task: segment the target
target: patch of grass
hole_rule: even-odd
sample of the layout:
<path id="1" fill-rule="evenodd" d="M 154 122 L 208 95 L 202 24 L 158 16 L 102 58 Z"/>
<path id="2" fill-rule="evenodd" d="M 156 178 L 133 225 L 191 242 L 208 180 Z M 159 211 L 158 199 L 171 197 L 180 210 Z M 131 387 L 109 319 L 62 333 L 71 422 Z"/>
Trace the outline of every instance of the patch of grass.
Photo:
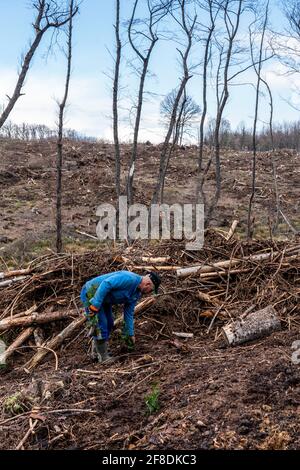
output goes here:
<path id="1" fill-rule="evenodd" d="M 63 242 L 64 244 L 64 251 L 68 252 L 69 253 L 83 253 L 86 251 L 90 251 L 99 248 L 100 241 L 89 239 L 85 240 L 81 240 L 69 238 L 65 238 Z"/>
<path id="2" fill-rule="evenodd" d="M 159 388 L 157 384 L 153 384 L 155 385 L 152 385 L 152 390 L 150 394 L 146 395 L 145 399 L 145 403 L 147 407 L 147 414 L 150 415 L 158 411 L 159 411 L 160 407 L 159 398 L 160 392 Z"/>
<path id="3" fill-rule="evenodd" d="M 44 249 L 49 249 L 52 245 L 51 241 L 48 239 L 42 239 L 36 242 L 31 246 L 29 251 L 34 254 L 37 255 L 41 255 L 46 250 Z"/>

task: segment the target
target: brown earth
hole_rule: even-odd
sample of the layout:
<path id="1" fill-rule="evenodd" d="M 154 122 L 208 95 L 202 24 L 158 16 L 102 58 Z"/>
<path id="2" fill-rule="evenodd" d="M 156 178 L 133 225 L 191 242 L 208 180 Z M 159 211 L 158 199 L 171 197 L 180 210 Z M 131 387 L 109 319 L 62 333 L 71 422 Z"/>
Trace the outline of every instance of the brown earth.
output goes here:
<path id="1" fill-rule="evenodd" d="M 43 365 L 31 377 L 16 369 L 3 373 L 0 388 L 0 401 L 22 390 L 27 399 L 30 394 L 40 408 L 31 417 L 39 419 L 35 434 L 30 436 L 25 445 L 26 449 L 276 449 L 299 449 L 300 445 L 300 366 L 291 364 L 292 343 L 300 338 L 300 330 L 280 332 L 258 343 L 230 349 L 224 348 L 221 341 L 215 342 L 201 338 L 175 344 L 161 338 L 155 342 L 148 334 L 156 331 L 157 326 L 152 320 L 139 320 L 137 331 L 137 345 L 134 353 L 127 354 L 115 337 L 112 343 L 112 352 L 120 357 L 111 365 L 92 365 L 86 355 L 86 341 L 78 341 L 71 349 L 67 346 L 59 353 L 59 370 L 54 372 L 54 358 Z M 16 415 L 12 421 L 11 414 L 1 412 L 1 449 L 14 449 L 29 429 L 29 414 Z M 159 410 L 149 416 L 145 400 L 151 392 L 153 383 L 159 388 Z"/>
<path id="2" fill-rule="evenodd" d="M 36 426 L 23 445 L 27 449 L 300 449 L 300 366 L 291 362 L 293 341 L 300 340 L 297 268 L 284 268 L 293 275 L 294 285 L 289 285 L 274 264 L 264 270 L 264 277 L 270 272 L 270 283 L 255 269 L 249 276 L 247 286 L 242 279 L 234 283 L 232 309 L 240 314 L 254 297 L 264 305 L 273 296 L 291 293 L 287 306 L 293 314 L 291 323 L 285 321 L 284 330 L 260 341 L 232 348 L 226 348 L 218 328 L 223 324 L 222 317 L 216 321 L 217 328 L 208 334 L 208 327 L 215 309 L 201 306 L 194 308 L 195 300 L 182 293 L 177 297 L 166 296 L 163 304 L 159 303 L 136 320 L 136 349 L 129 354 L 116 331 L 112 334 L 111 349 L 116 361 L 106 365 L 93 364 L 88 356 L 89 346 L 84 330 L 58 350 L 58 371 L 53 353 L 32 373 L 28 375 L 23 368 L 32 347 L 20 349 L 6 369 L 0 369 L 0 449 L 15 449 L 32 425 Z M 17 256 L 17 246 L 26 255 L 30 240 L 36 243 L 53 235 L 55 179 L 55 143 L 11 143 L 0 141 L 1 218 L 0 223 L 0 256 Z M 113 148 L 107 144 L 70 143 L 67 147 L 64 175 L 64 220 L 66 237 L 80 237 L 75 230 L 84 231 L 94 235 L 96 222 L 95 209 L 99 203 L 113 201 Z M 215 217 L 214 225 L 229 227 L 233 217 L 240 217 L 240 231 L 245 230 L 250 183 L 250 153 L 228 152 L 223 155 L 224 169 L 224 193 Z M 196 179 L 196 147 L 176 150 L 167 181 L 166 202 L 192 202 Z M 299 227 L 299 155 L 289 151 L 281 151 L 276 157 L 282 207 L 294 225 Z M 255 207 L 257 236 L 274 211 L 274 195 L 269 154 L 265 152 L 258 157 L 258 195 Z M 141 145 L 136 184 L 136 197 L 139 202 L 149 202 L 159 156 L 159 147 Z M 207 252 L 200 253 L 196 261 L 226 259 L 235 249 L 234 241 L 224 248 L 214 235 Z M 49 302 L 63 305 L 61 296 L 54 291 L 60 287 L 56 278 L 50 286 Z M 220 289 L 226 298 L 227 278 L 207 285 L 207 289 Z M 195 332 L 193 339 L 174 339 L 173 331 Z M 159 408 L 150 414 L 147 399 L 151 393 Z M 128 160 L 130 147 L 123 145 L 122 150 L 123 158 Z M 253 249 L 263 251 L 266 247 L 257 242 Z M 191 255 L 186 253 L 179 261 L 185 263 Z M 280 234 L 288 235 L 288 228 L 284 225 Z M 159 394 L 156 402 L 153 391 L 155 386 Z M 63 289 L 68 289 L 68 280 L 64 278 Z M 248 247 L 239 246 L 241 251 L 247 253 Z M 56 334 L 50 325 L 48 335 Z M 165 274 L 166 279 L 173 283 L 171 275 Z M 38 301 L 44 304 L 43 291 Z M 73 294 L 65 301 L 72 303 Z M 206 312 L 201 320 L 199 313 Z"/>
<path id="3" fill-rule="evenodd" d="M 0 222 L 0 252 L 16 253 L 16 246 L 24 254 L 29 243 L 50 239 L 53 233 L 55 217 L 55 161 L 56 149 L 55 142 L 16 142 L 1 140 L 0 145 L 0 192 L 2 216 Z M 114 167 L 113 146 L 109 144 L 73 142 L 66 144 L 63 177 L 64 196 L 63 205 L 64 233 L 66 237 L 87 240 L 75 230 L 87 232 L 94 235 L 97 222 L 96 209 L 100 203 L 114 202 Z M 239 233 L 245 234 L 251 182 L 251 152 L 236 152 L 225 150 L 222 155 L 223 189 L 222 196 L 211 225 L 228 228 L 234 218 L 240 219 Z M 165 202 L 170 203 L 178 202 L 185 203 L 194 201 L 197 176 L 197 147 L 177 148 L 172 158 L 166 181 Z M 292 151 L 278 151 L 275 157 L 278 183 L 282 209 L 296 228 L 300 229 L 299 206 L 300 178 L 299 155 Z M 258 154 L 257 193 L 253 212 L 255 216 L 255 235 L 259 238 L 269 236 L 269 226 L 274 220 L 275 200 L 270 153 L 266 152 Z M 140 144 L 135 183 L 135 202 L 150 203 L 158 168 L 160 146 Z M 123 144 L 121 157 L 123 162 L 122 181 L 124 187 L 126 175 L 126 167 L 130 154 L 130 145 Z M 209 198 L 214 192 L 214 172 L 212 164 L 205 187 Z M 282 221 L 279 235 L 284 236 L 289 235 L 289 227 Z M 15 242 L 9 251 L 10 242 Z"/>

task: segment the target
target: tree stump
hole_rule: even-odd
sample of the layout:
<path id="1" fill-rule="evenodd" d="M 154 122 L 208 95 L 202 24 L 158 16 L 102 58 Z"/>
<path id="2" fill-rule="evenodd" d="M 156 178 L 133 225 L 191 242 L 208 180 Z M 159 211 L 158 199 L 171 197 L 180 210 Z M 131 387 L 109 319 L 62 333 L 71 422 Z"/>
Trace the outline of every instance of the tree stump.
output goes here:
<path id="1" fill-rule="evenodd" d="M 228 344 L 232 346 L 240 344 L 257 339 L 261 338 L 270 334 L 274 331 L 281 329 L 281 323 L 276 311 L 273 306 L 269 306 L 264 309 L 249 313 L 246 317 L 238 319 L 234 322 L 229 324 L 222 328 L 222 332 Z"/>

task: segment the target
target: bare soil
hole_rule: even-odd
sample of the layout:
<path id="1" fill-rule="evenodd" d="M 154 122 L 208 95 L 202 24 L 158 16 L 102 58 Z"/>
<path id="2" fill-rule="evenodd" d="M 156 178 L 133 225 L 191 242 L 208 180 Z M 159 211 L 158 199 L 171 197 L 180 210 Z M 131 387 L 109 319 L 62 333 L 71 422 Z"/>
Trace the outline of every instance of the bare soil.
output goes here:
<path id="1" fill-rule="evenodd" d="M 56 147 L 55 142 L 33 142 L 5 141 L 1 140 L 0 145 L 0 195 L 2 216 L 0 220 L 0 252 L 15 254 L 18 250 L 25 253 L 31 242 L 35 243 L 52 238 L 55 220 L 55 171 Z M 65 238 L 88 240 L 76 231 L 83 231 L 95 235 L 97 221 L 96 210 L 98 204 L 114 202 L 114 151 L 112 145 L 101 143 L 79 143 L 74 142 L 66 144 L 63 176 L 63 217 Z M 211 225 L 228 228 L 234 218 L 240 219 L 238 232 L 244 236 L 246 229 L 247 212 L 251 187 L 252 152 L 236 152 L 225 150 L 222 155 L 223 190 L 222 195 Z M 171 160 L 165 187 L 165 203 L 183 203 L 194 202 L 197 177 L 197 147 L 183 147 L 177 148 Z M 300 229 L 299 203 L 300 181 L 299 155 L 295 151 L 281 150 L 275 156 L 278 184 L 282 209 L 296 228 Z M 275 196 L 270 152 L 265 152 L 258 155 L 257 186 L 257 194 L 254 205 L 255 227 L 255 235 L 259 238 L 269 237 L 269 225 L 274 221 L 275 209 Z M 150 203 L 157 175 L 160 150 L 160 146 L 140 144 L 135 183 L 135 193 L 136 203 Z M 123 144 L 122 149 L 122 183 L 125 188 L 127 166 L 130 155 L 130 145 Z M 214 170 L 212 164 L 205 187 L 208 198 L 214 194 Z M 280 236 L 284 237 L 290 234 L 290 228 L 281 219 Z M 204 166 L 210 154 L 207 150 Z"/>
<path id="2" fill-rule="evenodd" d="M 29 377 L 14 363 L 14 370 L 2 372 L 0 390 L 0 400 L 22 390 L 25 396 L 33 396 L 39 408 L 31 417 L 39 419 L 35 434 L 30 436 L 25 445 L 27 449 L 269 449 L 278 450 L 300 448 L 300 366 L 291 364 L 291 344 L 300 337 L 299 331 L 277 333 L 261 342 L 229 349 L 224 347 L 222 341 L 215 342 L 202 338 L 174 343 L 160 338 L 157 342 L 148 336 L 156 331 L 157 326 L 152 320 L 138 321 L 136 350 L 129 355 L 115 337 L 111 348 L 117 359 L 110 365 L 93 365 L 87 357 L 85 341 L 79 341 L 59 353 L 59 371 L 54 371 L 54 359 L 50 359 Z M 10 422 L 11 415 L 1 412 L 1 449 L 14 449 L 29 428 L 29 415 L 18 415 Z M 159 389 L 159 410 L 151 415 L 147 414 L 146 398 L 151 392 L 154 383 Z M 43 392 L 48 383 L 51 392 Z"/>
<path id="3" fill-rule="evenodd" d="M 193 298 L 187 302 L 184 294 L 167 297 L 136 320 L 136 349 L 129 353 L 116 330 L 113 334 L 110 348 L 116 360 L 105 365 L 93 364 L 89 356 L 90 345 L 84 329 L 57 352 L 58 368 L 53 353 L 31 374 L 24 372 L 24 364 L 32 352 L 31 346 L 19 350 L 5 368 L 0 369 L 0 449 L 15 449 L 33 424 L 34 432 L 29 434 L 23 445 L 27 449 L 300 449 L 300 366 L 291 362 L 293 342 L 300 339 L 297 267 L 284 269 L 293 273 L 294 285 L 289 285 L 274 266 L 270 266 L 270 283 L 259 273 L 249 275 L 250 283 L 243 285 L 243 278 L 233 286 L 234 309 L 239 315 L 251 300 L 251 296 L 261 297 L 264 305 L 268 300 L 268 295 L 290 295 L 292 323 L 285 321 L 284 330 L 262 340 L 233 348 L 227 348 L 218 329 L 208 333 L 208 326 L 216 309 L 199 306 L 194 310 Z M 1 186 L 0 253 L 1 269 L 12 258 L 24 260 L 29 255 L 29 244 L 35 244 L 42 248 L 42 242 L 53 236 L 55 180 L 55 142 L 27 143 L 0 141 L 0 180 Z M 64 170 L 64 217 L 65 237 L 86 241 L 76 230 L 94 234 L 97 221 L 95 211 L 99 203 L 114 201 L 113 147 L 109 144 L 67 143 Z M 223 155 L 223 195 L 213 220 L 214 226 L 229 228 L 232 219 L 238 216 L 240 233 L 244 233 L 251 182 L 251 153 L 226 151 Z M 197 151 L 195 147 L 177 148 L 166 182 L 166 202 L 193 202 L 195 194 Z M 299 211 L 299 155 L 290 151 L 280 151 L 276 157 L 282 208 L 296 227 L 300 228 Z M 275 204 L 270 155 L 262 152 L 258 158 L 258 193 L 254 207 L 257 238 L 268 236 L 268 217 L 273 217 Z M 160 146 L 140 145 L 136 182 L 136 200 L 146 203 L 150 201 L 157 170 Z M 226 257 L 235 247 L 228 246 L 228 253 L 216 245 L 209 259 L 209 251 L 198 256 L 212 261 Z M 155 385 L 159 392 L 156 410 L 150 413 L 146 402 Z M 63 299 L 55 292 L 59 284 L 56 278 L 50 300 L 63 308 Z M 194 332 L 194 338 L 186 340 L 173 336 L 172 331 Z M 213 194 L 213 170 L 208 174 L 207 187 L 209 195 Z M 122 161 L 128 161 L 131 146 L 122 146 Z M 281 225 L 281 236 L 290 236 L 287 225 Z M 221 289 L 226 297 L 226 280 L 220 281 Z M 68 289 L 68 279 L 64 279 L 64 288 Z M 215 324 L 222 326 L 222 316 Z M 256 243 L 257 251 L 265 248 Z M 166 278 L 172 284 L 172 277 L 166 274 Z M 54 334 L 49 325 L 48 336 Z M 206 312 L 200 320 L 199 311 Z M 123 185 L 126 176 L 123 166 Z M 71 294 L 66 306 L 72 302 Z M 276 276 L 282 280 L 277 285 Z M 39 302 L 43 303 L 42 291 Z"/>

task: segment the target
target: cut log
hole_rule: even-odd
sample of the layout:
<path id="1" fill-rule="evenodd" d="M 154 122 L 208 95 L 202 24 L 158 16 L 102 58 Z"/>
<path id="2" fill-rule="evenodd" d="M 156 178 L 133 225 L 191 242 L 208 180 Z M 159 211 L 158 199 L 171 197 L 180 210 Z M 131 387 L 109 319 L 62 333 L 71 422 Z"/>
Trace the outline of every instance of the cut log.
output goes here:
<path id="1" fill-rule="evenodd" d="M 144 311 L 151 306 L 156 302 L 156 298 L 154 297 L 151 297 L 147 298 L 137 304 L 134 311 L 135 315 L 138 314 L 139 314 Z"/>
<path id="2" fill-rule="evenodd" d="M 221 303 L 217 299 L 210 296 L 209 294 L 200 291 L 197 293 L 197 297 L 198 299 L 207 303 L 210 303 L 214 305 L 218 305 Z"/>
<path id="3" fill-rule="evenodd" d="M 0 356 L 0 364 L 5 364 L 6 360 L 13 354 L 15 350 L 19 348 L 32 334 L 34 329 L 33 327 L 28 327 L 30 328 L 25 329 L 15 340 Z"/>
<path id="4" fill-rule="evenodd" d="M 5 287 L 7 287 L 12 284 L 18 282 L 22 281 L 29 278 L 29 276 L 18 276 L 20 277 L 15 277 L 11 279 L 8 279 L 4 281 L 0 282 L 0 288 Z"/>
<path id="5" fill-rule="evenodd" d="M 31 270 L 29 269 L 25 269 L 23 270 L 16 270 L 0 272 L 0 279 L 4 279 L 12 277 L 22 276 L 28 274 L 30 274 Z"/>
<path id="6" fill-rule="evenodd" d="M 156 265 L 135 265 L 131 265 L 131 266 L 133 270 L 152 271 L 176 271 L 178 270 L 178 266 L 170 266 L 162 265 L 164 266 Z"/>
<path id="7" fill-rule="evenodd" d="M 6 345 L 0 338 L 0 366 L 6 365 L 5 364 L 4 356 L 6 349 Z M 3 361 L 4 359 L 4 362 L 1 361 Z"/>
<path id="8" fill-rule="evenodd" d="M 273 306 L 269 306 L 264 309 L 249 313 L 246 317 L 238 319 L 234 322 L 229 324 L 222 328 L 222 332 L 228 344 L 229 345 L 233 346 L 257 339 L 261 338 L 270 334 L 273 332 L 281 329 L 281 323 L 276 311 Z"/>
<path id="9" fill-rule="evenodd" d="M 48 323 L 54 321 L 58 321 L 64 319 L 71 318 L 70 312 L 61 311 L 63 312 L 54 312 L 42 314 L 35 313 L 23 317 L 15 318 L 7 318 L 0 321 L 0 331 L 4 331 L 12 328 L 22 326 L 20 327 L 28 326 L 36 324 L 41 324 Z"/>

